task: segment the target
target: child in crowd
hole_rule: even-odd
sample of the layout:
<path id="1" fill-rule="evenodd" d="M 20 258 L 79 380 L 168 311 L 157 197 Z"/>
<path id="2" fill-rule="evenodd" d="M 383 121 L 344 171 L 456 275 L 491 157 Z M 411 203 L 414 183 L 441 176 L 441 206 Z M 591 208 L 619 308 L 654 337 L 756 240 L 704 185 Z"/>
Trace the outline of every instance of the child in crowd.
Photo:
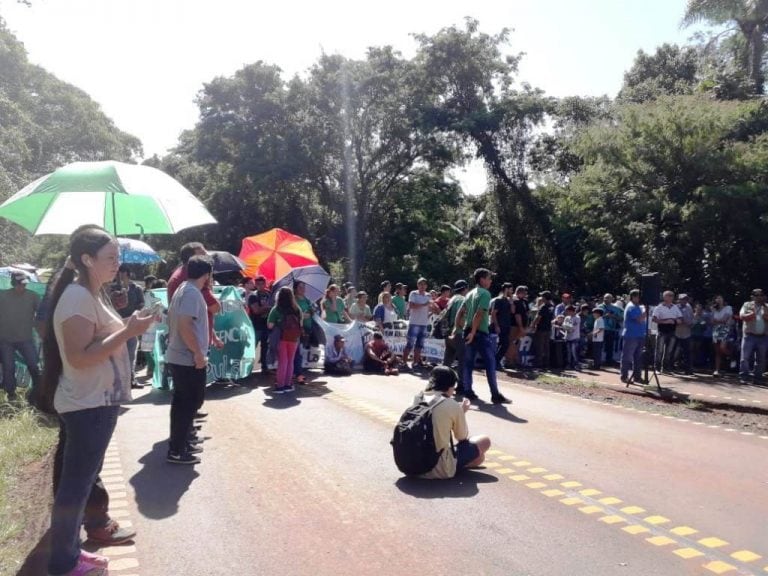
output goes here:
<path id="1" fill-rule="evenodd" d="M 576 308 L 572 305 L 565 306 L 565 318 L 563 322 L 563 328 L 566 334 L 567 367 L 574 370 L 580 370 L 579 355 L 579 349 L 581 337 L 581 319 L 579 315 L 576 315 Z"/>
<path id="2" fill-rule="evenodd" d="M 592 312 L 594 319 L 594 324 L 592 332 L 593 369 L 600 370 L 602 365 L 603 344 L 605 329 L 605 324 L 603 318 L 603 310 L 599 308 L 594 308 Z"/>

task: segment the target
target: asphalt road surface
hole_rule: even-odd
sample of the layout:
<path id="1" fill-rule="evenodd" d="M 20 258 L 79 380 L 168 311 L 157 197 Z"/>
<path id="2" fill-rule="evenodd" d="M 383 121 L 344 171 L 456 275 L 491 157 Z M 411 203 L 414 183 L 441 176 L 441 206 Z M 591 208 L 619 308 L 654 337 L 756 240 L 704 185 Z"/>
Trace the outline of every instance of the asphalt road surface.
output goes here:
<path id="1" fill-rule="evenodd" d="M 480 403 L 467 414 L 471 432 L 488 434 L 494 443 L 485 468 L 446 482 L 404 479 L 394 466 L 389 442 L 395 421 L 426 381 L 410 374 L 387 378 L 357 374 L 347 378 L 319 377 L 292 397 L 269 395 L 267 379 L 255 378 L 256 387 L 209 388 L 205 409 L 211 413 L 202 431 L 206 438 L 201 464 L 191 467 L 166 464 L 170 393 L 155 391 L 142 392 L 121 417 L 104 472 L 117 518 L 139 530 L 135 545 L 107 550 L 113 575 L 433 575 L 621 575 L 768 574 L 768 440 L 508 383 L 501 390 L 515 402 L 509 407 Z M 490 398 L 482 376 L 474 386 L 481 398 Z"/>

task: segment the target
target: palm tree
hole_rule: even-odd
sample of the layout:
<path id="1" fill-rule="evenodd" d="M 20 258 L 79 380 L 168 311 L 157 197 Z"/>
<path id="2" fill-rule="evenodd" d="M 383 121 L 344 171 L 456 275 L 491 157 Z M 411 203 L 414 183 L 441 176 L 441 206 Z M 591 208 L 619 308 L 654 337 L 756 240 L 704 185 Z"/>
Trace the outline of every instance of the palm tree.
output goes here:
<path id="1" fill-rule="evenodd" d="M 685 14 L 682 21 L 682 26 L 688 26 L 703 21 L 718 25 L 730 25 L 730 30 L 737 30 L 742 36 L 746 46 L 741 64 L 745 73 L 750 77 L 755 94 L 763 94 L 765 79 L 763 68 L 763 61 L 766 50 L 765 36 L 768 31 L 768 0 L 688 0 Z"/>

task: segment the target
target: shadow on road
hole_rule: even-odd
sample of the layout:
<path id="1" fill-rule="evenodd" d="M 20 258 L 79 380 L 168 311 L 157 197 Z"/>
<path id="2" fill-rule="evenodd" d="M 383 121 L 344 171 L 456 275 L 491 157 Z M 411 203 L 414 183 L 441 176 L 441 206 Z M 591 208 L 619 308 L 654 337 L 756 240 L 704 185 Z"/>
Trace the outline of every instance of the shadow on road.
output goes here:
<path id="1" fill-rule="evenodd" d="M 179 502 L 192 483 L 199 475 L 193 466 L 169 464 L 166 460 L 168 445 L 166 440 L 154 444 L 152 450 L 146 454 L 138 461 L 144 465 L 129 481 L 135 491 L 136 502 L 139 510 L 143 516 L 153 519 L 163 519 L 174 515 L 178 510 Z"/>
<path id="2" fill-rule="evenodd" d="M 476 406 L 478 411 L 515 423 L 524 424 L 528 423 L 528 420 L 519 417 L 512 413 L 504 405 L 490 404 L 481 402 L 473 405 Z"/>
<path id="3" fill-rule="evenodd" d="M 16 574 L 16 576 L 38 576 L 47 574 L 47 565 L 50 553 L 50 535 L 48 529 L 35 546 L 29 553 L 24 562 Z"/>
<path id="4" fill-rule="evenodd" d="M 440 498 L 469 498 L 479 493 L 478 485 L 499 482 L 498 477 L 475 470 L 469 470 L 459 473 L 455 478 L 444 480 L 430 480 L 408 477 L 401 477 L 395 482 L 395 486 L 402 492 L 414 497 L 427 499 Z"/>

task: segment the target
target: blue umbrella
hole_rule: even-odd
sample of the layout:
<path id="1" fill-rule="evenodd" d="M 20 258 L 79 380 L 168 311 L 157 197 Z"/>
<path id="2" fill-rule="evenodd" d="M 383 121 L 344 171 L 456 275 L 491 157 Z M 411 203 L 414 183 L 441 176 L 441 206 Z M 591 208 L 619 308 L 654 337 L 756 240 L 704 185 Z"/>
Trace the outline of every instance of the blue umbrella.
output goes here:
<path id="1" fill-rule="evenodd" d="M 130 264 L 146 264 L 161 261 L 161 257 L 149 245 L 142 241 L 128 238 L 118 238 L 120 253 L 120 262 Z"/>

